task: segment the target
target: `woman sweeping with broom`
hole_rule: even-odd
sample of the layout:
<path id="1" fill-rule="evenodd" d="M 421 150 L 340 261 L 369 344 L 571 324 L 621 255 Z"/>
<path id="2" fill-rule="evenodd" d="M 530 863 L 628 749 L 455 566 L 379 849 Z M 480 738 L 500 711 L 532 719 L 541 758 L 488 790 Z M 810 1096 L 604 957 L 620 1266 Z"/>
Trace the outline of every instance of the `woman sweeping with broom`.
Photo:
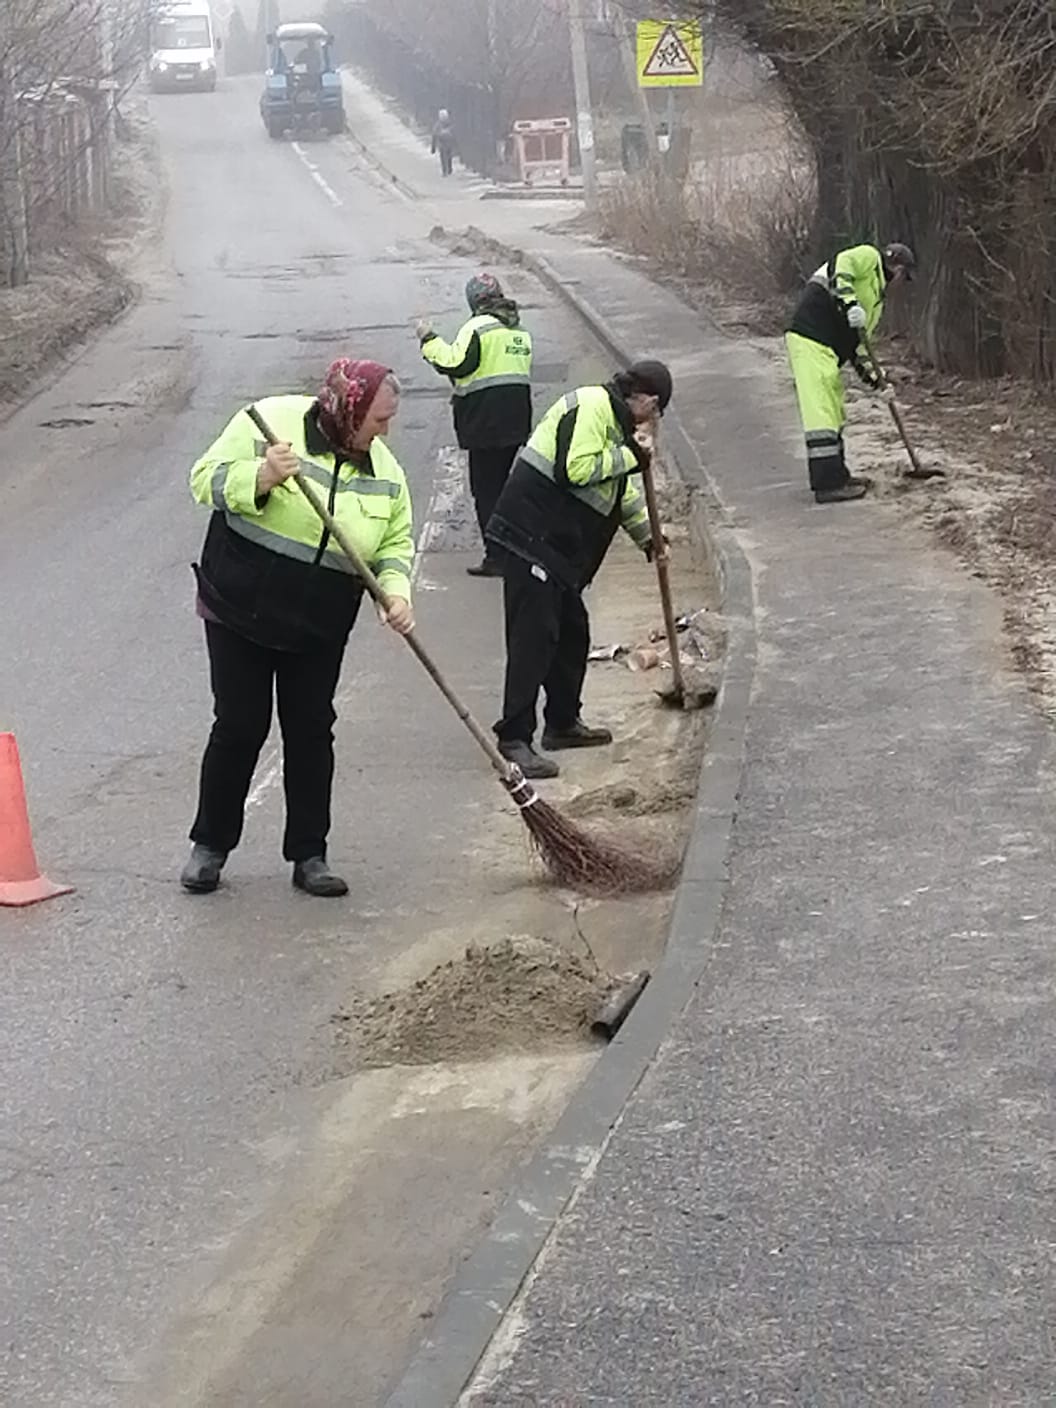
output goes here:
<path id="1" fill-rule="evenodd" d="M 554 880 L 589 893 L 613 894 L 651 889 L 667 883 L 673 872 L 672 864 L 647 859 L 600 837 L 591 837 L 538 796 L 517 765 L 505 758 L 492 738 L 472 714 L 437 661 L 417 635 L 413 622 L 403 611 L 405 600 L 391 596 L 382 581 L 382 565 L 376 573 L 349 532 L 339 521 L 307 474 L 304 463 L 284 481 L 288 487 L 295 488 L 338 547 L 385 619 L 392 620 L 410 650 L 487 759 L 509 799 L 513 801 L 543 863 Z M 245 414 L 260 435 L 262 447 L 286 448 L 259 404 L 248 407 Z"/>
<path id="2" fill-rule="evenodd" d="M 194 894 L 216 890 L 226 858 L 239 842 L 249 785 L 270 726 L 274 691 L 283 739 L 286 821 L 283 854 L 293 866 L 293 884 L 313 896 L 336 897 L 347 894 L 347 883 L 328 868 L 327 853 L 333 771 L 333 701 L 347 640 L 362 602 L 364 583 L 295 483 L 298 474 L 320 489 L 332 518 L 377 575 L 386 596 L 381 618 L 402 635 L 413 630 L 409 583 L 413 550 L 411 505 L 403 471 L 381 439 L 398 410 L 400 386 L 389 369 L 375 362 L 342 359 L 331 364 L 317 398 L 286 394 L 261 400 L 255 408 L 273 429 L 277 443 L 266 446 L 249 412 L 238 413 L 190 473 L 193 497 L 214 510 L 197 570 L 199 614 L 204 618 L 216 717 L 202 763 L 198 811 L 191 832 L 193 850 L 180 880 Z"/>

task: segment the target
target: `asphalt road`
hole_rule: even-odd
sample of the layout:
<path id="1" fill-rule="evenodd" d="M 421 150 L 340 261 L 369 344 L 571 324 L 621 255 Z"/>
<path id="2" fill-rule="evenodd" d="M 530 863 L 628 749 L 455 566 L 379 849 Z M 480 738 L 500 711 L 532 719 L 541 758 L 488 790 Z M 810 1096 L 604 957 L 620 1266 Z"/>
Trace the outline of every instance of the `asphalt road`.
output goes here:
<path id="1" fill-rule="evenodd" d="M 472 582 L 462 572 L 475 548 L 467 501 L 442 452 L 452 441 L 445 389 L 419 362 L 411 328 L 422 311 L 456 325 L 469 266 L 426 242 L 427 220 L 365 172 L 349 144 L 271 144 L 258 122 L 253 84 L 227 84 L 215 94 L 155 100 L 169 194 L 165 227 L 144 265 L 141 303 L 3 427 L 0 484 L 0 727 L 15 731 L 22 751 L 38 852 L 49 873 L 78 887 L 76 896 L 22 912 L 0 912 L 0 1401 L 8 1408 L 161 1403 L 146 1365 L 189 1313 L 239 1234 L 311 1156 L 331 1054 L 328 1017 L 342 997 L 414 962 L 423 935 L 482 903 L 475 876 L 457 861 L 489 825 L 495 787 L 460 730 L 399 644 L 364 614 L 349 650 L 342 687 L 333 860 L 353 883 L 348 904 L 316 903 L 292 892 L 280 855 L 281 785 L 268 758 L 257 777 L 245 842 L 230 864 L 227 890 L 205 901 L 186 898 L 176 886 L 209 717 L 205 659 L 189 570 L 206 525 L 186 486 L 190 462 L 240 403 L 277 389 L 310 390 L 333 354 L 368 355 L 396 366 L 408 389 L 391 441 L 410 479 L 419 531 L 434 520 L 418 587 L 420 623 L 486 720 L 493 716 L 499 677 L 499 601 L 493 584 Z M 519 283 L 537 339 L 540 405 L 570 381 L 602 371 L 591 344 L 538 287 Z M 435 1132 L 430 1154 L 470 1187 L 497 1169 L 464 1138 L 461 1154 Z M 398 1367 L 382 1324 L 357 1362 L 381 1384 Z M 326 1388 L 267 1402 L 338 1402 Z M 472 1231 L 465 1208 L 452 1208 L 450 1228 Z M 242 1339 L 252 1335 L 253 1304 L 243 1303 Z M 422 1274 L 408 1253 L 405 1282 Z M 412 1181 L 406 1222 L 416 1226 Z M 232 1390 L 207 1401 L 242 1402 Z"/>

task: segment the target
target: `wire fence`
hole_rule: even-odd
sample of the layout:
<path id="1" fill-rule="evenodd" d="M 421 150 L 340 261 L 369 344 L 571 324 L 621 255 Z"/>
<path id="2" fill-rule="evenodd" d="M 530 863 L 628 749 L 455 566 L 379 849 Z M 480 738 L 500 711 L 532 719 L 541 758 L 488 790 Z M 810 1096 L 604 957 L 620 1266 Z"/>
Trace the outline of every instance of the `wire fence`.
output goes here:
<path id="1" fill-rule="evenodd" d="M 350 5 L 331 12 L 327 17 L 338 41 L 340 54 L 348 56 L 351 62 L 369 72 L 373 80 L 400 104 L 420 128 L 431 131 L 441 107 L 449 112 L 459 155 L 465 165 L 485 175 L 493 174 L 500 159 L 504 135 L 496 97 L 488 87 L 448 75 L 391 32 L 378 24 L 363 5 Z"/>

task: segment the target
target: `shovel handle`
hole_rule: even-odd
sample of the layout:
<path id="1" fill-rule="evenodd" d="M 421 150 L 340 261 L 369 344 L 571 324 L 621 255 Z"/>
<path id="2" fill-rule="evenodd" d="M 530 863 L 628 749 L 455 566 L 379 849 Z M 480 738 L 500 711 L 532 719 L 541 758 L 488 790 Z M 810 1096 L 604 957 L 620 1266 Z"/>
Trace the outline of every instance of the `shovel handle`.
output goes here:
<path id="1" fill-rule="evenodd" d="M 523 783 L 520 772 L 503 757 L 493 740 L 462 701 L 413 631 L 401 636 L 487 757 L 493 768 L 509 789 Z M 387 604 L 387 597 L 376 577 L 348 536 L 336 521 L 312 484 L 304 475 L 298 472 L 292 479 L 350 562 L 372 599 L 384 609 Z M 272 446 L 281 443 L 255 406 L 248 406 L 245 411 L 268 445 Z"/>
<path id="2" fill-rule="evenodd" d="M 657 575 L 665 628 L 669 649 L 675 691 L 681 696 L 684 692 L 684 682 L 670 584 L 668 548 L 664 540 L 656 493 L 655 481 L 652 465 L 658 442 L 658 433 L 654 430 L 649 461 L 641 470 L 642 480 L 651 532 L 653 560 Z"/>
<path id="3" fill-rule="evenodd" d="M 911 463 L 913 475 L 918 478 L 931 478 L 933 473 L 925 469 L 909 437 L 901 411 L 896 401 L 892 398 L 887 401 L 888 409 Z M 867 355 L 883 384 L 889 387 L 890 383 L 885 371 L 876 357 L 868 332 L 863 328 L 860 332 L 860 341 Z"/>
<path id="4" fill-rule="evenodd" d="M 930 477 L 929 471 L 924 468 L 914 447 L 909 438 L 899 406 L 894 400 L 889 400 L 887 404 L 892 419 L 897 429 L 911 463 L 914 474 L 918 477 L 923 478 Z"/>

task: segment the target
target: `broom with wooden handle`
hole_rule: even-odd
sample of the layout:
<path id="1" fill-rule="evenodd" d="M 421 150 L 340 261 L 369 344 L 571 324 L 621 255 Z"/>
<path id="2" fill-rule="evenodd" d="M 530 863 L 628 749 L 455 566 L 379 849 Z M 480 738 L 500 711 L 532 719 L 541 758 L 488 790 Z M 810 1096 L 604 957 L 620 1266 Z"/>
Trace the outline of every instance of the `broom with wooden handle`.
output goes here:
<path id="1" fill-rule="evenodd" d="M 412 630 L 401 636 L 480 748 L 515 803 L 540 856 L 555 882 L 591 893 L 613 894 L 645 891 L 663 886 L 670 878 L 670 870 L 664 871 L 606 841 L 589 835 L 543 800 L 516 766 L 504 758 L 488 732 L 476 720 Z M 298 472 L 292 479 L 348 559 L 373 601 L 386 610 L 388 600 L 376 577 L 306 477 Z M 268 445 L 280 443 L 255 406 L 249 406 L 246 412 Z"/>

